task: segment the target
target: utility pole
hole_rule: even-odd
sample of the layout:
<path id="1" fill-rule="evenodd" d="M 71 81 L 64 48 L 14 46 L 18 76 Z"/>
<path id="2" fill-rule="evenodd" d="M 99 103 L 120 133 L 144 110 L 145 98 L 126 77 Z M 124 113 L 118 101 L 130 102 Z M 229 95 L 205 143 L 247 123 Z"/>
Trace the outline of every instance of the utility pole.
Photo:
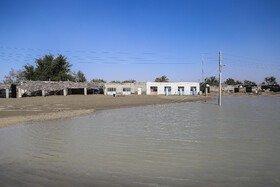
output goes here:
<path id="1" fill-rule="evenodd" d="M 219 51 L 219 94 L 218 103 L 220 107 L 221 105 L 221 94 L 222 96 L 221 89 L 222 89 L 221 82 L 221 66 L 222 68 L 221 63 L 221 51 Z"/>
<path id="2" fill-rule="evenodd" d="M 204 67 L 203 58 L 204 54 L 202 52 L 202 78 L 201 82 L 205 81 L 204 80 Z"/>

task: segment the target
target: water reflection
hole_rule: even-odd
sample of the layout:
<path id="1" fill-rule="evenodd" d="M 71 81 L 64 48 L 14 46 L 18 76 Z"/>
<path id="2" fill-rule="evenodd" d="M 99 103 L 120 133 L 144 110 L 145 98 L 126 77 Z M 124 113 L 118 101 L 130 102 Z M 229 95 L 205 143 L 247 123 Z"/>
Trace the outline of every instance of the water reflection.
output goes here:
<path id="1" fill-rule="evenodd" d="M 176 186 L 237 186 L 275 186 L 280 185 L 280 165 L 278 159 L 280 158 L 279 139 L 280 128 L 279 124 L 280 101 L 279 97 L 238 98 L 224 97 L 222 109 L 216 105 L 216 101 L 206 102 L 173 104 L 101 111 L 92 116 L 77 118 L 34 123 L 13 128 L 0 130 L 0 186 L 10 185 L 77 186 L 155 186 L 159 185 Z"/>

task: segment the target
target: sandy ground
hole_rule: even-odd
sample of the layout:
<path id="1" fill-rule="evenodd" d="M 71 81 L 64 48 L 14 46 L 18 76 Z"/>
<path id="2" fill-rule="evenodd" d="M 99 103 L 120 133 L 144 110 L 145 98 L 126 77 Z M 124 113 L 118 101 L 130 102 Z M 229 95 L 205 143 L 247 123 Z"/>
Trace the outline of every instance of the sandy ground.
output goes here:
<path id="1" fill-rule="evenodd" d="M 90 95 L 86 96 L 78 95 L 70 95 L 65 97 L 63 96 L 34 97 L 18 98 L 15 99 L 11 98 L 10 99 L 0 98 L 0 128 L 4 128 L 13 126 L 22 123 L 38 120 L 45 120 L 79 116 L 92 114 L 97 110 L 116 108 L 130 107 L 146 105 L 166 104 L 171 103 L 187 102 L 209 100 L 213 99 L 212 97 L 198 96 L 148 96 L 144 95 L 138 96 L 134 95 L 128 96 L 116 97 L 100 95 Z"/>

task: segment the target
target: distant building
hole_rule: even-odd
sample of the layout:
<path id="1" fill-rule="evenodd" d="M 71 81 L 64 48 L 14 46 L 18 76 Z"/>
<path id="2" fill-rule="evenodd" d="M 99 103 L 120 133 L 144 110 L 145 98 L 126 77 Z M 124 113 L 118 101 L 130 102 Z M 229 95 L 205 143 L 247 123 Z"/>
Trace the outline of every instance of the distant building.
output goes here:
<path id="1" fill-rule="evenodd" d="M 249 93 L 257 91 L 255 90 L 260 90 L 261 88 L 260 86 L 254 85 L 229 85 L 222 83 L 222 88 L 221 88 L 223 93 Z M 219 86 L 210 86 L 208 93 L 209 92 L 219 92 Z"/>
<path id="2" fill-rule="evenodd" d="M 104 94 L 107 95 L 126 95 L 135 94 L 139 95 L 143 94 L 150 95 L 196 95 L 200 92 L 200 87 L 198 82 L 137 82 L 133 83 L 106 83 L 105 85 Z"/>
<path id="3" fill-rule="evenodd" d="M 198 94 L 200 90 L 200 86 L 198 82 L 146 82 L 146 94 L 149 95 L 181 95 L 196 95 Z"/>
<path id="4" fill-rule="evenodd" d="M 125 95 L 138 94 L 139 89 L 140 91 L 139 95 L 147 93 L 146 92 L 146 86 L 145 82 L 137 82 L 133 83 L 105 83 L 104 86 L 104 95 Z"/>
<path id="5" fill-rule="evenodd" d="M 222 83 L 222 92 L 233 93 L 235 89 L 233 89 L 237 86 L 229 85 Z M 219 86 L 210 86 L 210 88 L 209 92 L 219 92 Z"/>
<path id="6" fill-rule="evenodd" d="M 261 90 L 265 91 L 266 90 L 267 90 L 275 92 L 279 92 L 280 91 L 280 87 L 279 84 L 274 84 L 276 85 L 261 85 Z"/>

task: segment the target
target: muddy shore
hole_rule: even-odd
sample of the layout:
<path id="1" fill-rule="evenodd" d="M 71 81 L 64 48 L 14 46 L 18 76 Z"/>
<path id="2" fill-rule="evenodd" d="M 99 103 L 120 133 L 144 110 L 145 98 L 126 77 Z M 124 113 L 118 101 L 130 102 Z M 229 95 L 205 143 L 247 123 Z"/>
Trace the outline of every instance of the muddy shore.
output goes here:
<path id="1" fill-rule="evenodd" d="M 0 98 L 0 128 L 5 128 L 15 126 L 15 125 L 32 121 L 41 120 L 59 119 L 61 118 L 81 116 L 91 114 L 98 110 L 117 108 L 132 107 L 137 106 L 152 105 L 173 103 L 188 102 L 210 100 L 214 99 L 212 97 L 198 96 L 149 96 L 145 95 L 137 96 L 132 95 L 130 96 L 117 97 L 98 95 L 90 95 L 86 96 L 78 95 L 70 95 L 66 97 L 62 96 L 34 97 L 19 98 L 13 99 L 8 99 Z"/>

